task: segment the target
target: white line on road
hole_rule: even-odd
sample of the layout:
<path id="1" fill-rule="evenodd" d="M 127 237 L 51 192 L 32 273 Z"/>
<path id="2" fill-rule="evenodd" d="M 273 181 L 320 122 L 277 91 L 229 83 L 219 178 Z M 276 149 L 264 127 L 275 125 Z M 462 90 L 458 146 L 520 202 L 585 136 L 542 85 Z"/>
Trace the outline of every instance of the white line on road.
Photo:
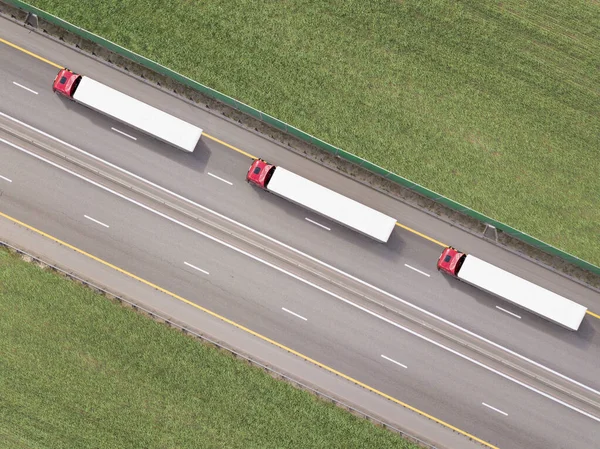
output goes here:
<path id="1" fill-rule="evenodd" d="M 211 176 L 213 176 L 212 177 L 230 185 L 232 185 L 234 184 L 224 179 L 209 172 L 206 173 Z"/>
<path id="2" fill-rule="evenodd" d="M 288 313 L 293 315 L 305 321 L 307 321 L 307 318 L 304 317 L 289 310 L 283 307 L 282 306 L 282 310 L 283 310 Z"/>
<path id="3" fill-rule="evenodd" d="M 12 183 L 12 180 L 1 175 L 0 174 L 0 179 L 2 179 L 8 182 Z"/>
<path id="4" fill-rule="evenodd" d="M 496 308 L 502 311 L 515 317 L 519 319 L 522 317 L 514 313 L 502 308 L 498 306 L 496 306 Z"/>
<path id="5" fill-rule="evenodd" d="M 381 357 L 385 359 L 402 367 L 406 369 L 407 367 L 407 366 L 396 361 L 384 355 L 381 355 Z"/>
<path id="6" fill-rule="evenodd" d="M 13 84 L 26 90 L 34 94 L 38 95 L 38 92 L 35 91 L 29 88 L 18 83 L 13 81 Z"/>
<path id="7" fill-rule="evenodd" d="M 137 138 L 128 134 L 113 127 L 111 127 L 111 131 L 112 130 L 125 136 L 133 140 L 137 140 Z"/>
<path id="8" fill-rule="evenodd" d="M 295 253 L 360 284 L 399 302 L 434 319 L 471 336 L 502 351 L 507 353 L 578 386 L 600 396 L 600 391 L 586 385 L 508 348 L 492 341 L 414 304 L 339 269 L 278 240 L 235 220 L 163 187 L 127 170 L 90 153 L 0 111 L 0 116 L 4 117 L 27 128 L 70 148 L 79 153 L 95 160 L 124 174 L 144 183 L 165 193 L 224 220 Z"/>
<path id="9" fill-rule="evenodd" d="M 499 413 L 505 415 L 503 416 L 508 416 L 508 414 L 498 409 L 483 402 L 482 401 L 482 405 L 483 405 Z"/>
<path id="10" fill-rule="evenodd" d="M 107 225 L 93 218 L 86 215 L 84 215 L 84 217 L 90 220 L 107 228 L 109 228 L 109 225 Z"/>
<path id="11" fill-rule="evenodd" d="M 0 141 L 20 151 L 74 176 L 145 210 L 152 213 L 234 251 L 299 281 L 338 300 L 367 314 L 437 347 L 453 354 L 503 378 L 569 409 L 600 423 L 600 418 L 574 406 L 485 364 L 415 331 L 349 300 L 306 279 L 244 250 L 176 219 L 99 183 L 43 157 L 0 137 Z"/>
<path id="12" fill-rule="evenodd" d="M 331 229 L 319 223 L 314 221 L 309 218 L 306 218 L 304 219 L 328 231 L 331 231 Z"/>
<path id="13" fill-rule="evenodd" d="M 184 261 L 184 264 L 190 267 L 203 273 L 207 275 L 210 273 L 189 263 Z"/>
<path id="14" fill-rule="evenodd" d="M 422 271 L 407 264 L 403 264 L 407 267 L 419 273 L 428 277 L 430 277 L 430 275 Z"/>

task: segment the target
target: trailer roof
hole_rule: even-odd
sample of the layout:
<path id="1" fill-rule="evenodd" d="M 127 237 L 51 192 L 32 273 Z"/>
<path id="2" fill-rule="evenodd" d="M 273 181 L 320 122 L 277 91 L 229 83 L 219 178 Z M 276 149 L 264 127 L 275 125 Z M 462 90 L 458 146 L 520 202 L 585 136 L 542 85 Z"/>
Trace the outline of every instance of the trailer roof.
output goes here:
<path id="1" fill-rule="evenodd" d="M 384 243 L 388 241 L 390 236 L 396 225 L 396 220 L 378 211 L 307 179 L 278 166 L 268 185 L 269 190 L 309 209 L 319 214 L 379 241 Z"/>
<path id="2" fill-rule="evenodd" d="M 587 308 L 575 302 L 524 279 L 471 255 L 467 255 L 465 260 L 457 276 L 466 282 L 473 284 L 491 293 L 499 296 L 514 304 L 551 321 L 572 330 L 577 330 L 586 314 Z"/>
<path id="3" fill-rule="evenodd" d="M 73 98 L 77 101 L 91 108 L 102 112 L 114 118 L 187 152 L 193 152 L 202 134 L 202 129 L 114 89 L 85 76 L 83 76 Z"/>

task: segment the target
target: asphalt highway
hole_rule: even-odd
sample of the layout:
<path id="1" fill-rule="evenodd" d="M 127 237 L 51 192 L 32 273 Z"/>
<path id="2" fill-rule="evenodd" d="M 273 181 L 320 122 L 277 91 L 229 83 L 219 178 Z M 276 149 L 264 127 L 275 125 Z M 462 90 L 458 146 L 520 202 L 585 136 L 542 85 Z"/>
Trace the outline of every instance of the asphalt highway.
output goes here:
<path id="1" fill-rule="evenodd" d="M 0 108 L 6 126 L 25 129 L 10 117 L 36 128 L 27 130 L 27 135 L 41 139 L 38 129 L 65 141 L 364 281 L 352 292 L 346 284 L 357 284 L 337 272 L 336 283 L 312 280 L 296 268 L 281 272 L 282 262 L 245 248 L 261 262 L 205 236 L 212 236 L 240 249 L 240 242 L 211 226 L 182 217 L 178 224 L 23 152 L 18 147 L 48 157 L 45 153 L 4 132 L 0 150 L 3 162 L 0 167 L 1 211 L 198 303 L 277 341 L 500 447 L 595 447 L 600 425 L 597 421 L 420 337 L 424 336 L 448 347 L 452 346 L 388 309 L 424 316 L 403 302 L 399 298 L 428 312 L 427 322 L 447 326 L 441 319 L 453 323 L 452 333 L 465 339 L 468 331 L 495 343 L 494 353 L 509 357 L 503 347 L 520 354 L 519 365 L 533 369 L 533 361 L 562 375 L 561 382 L 596 402 L 600 399 L 600 362 L 600 321 L 588 315 L 578 333 L 569 332 L 437 273 L 435 265 L 441 246 L 398 227 L 388 245 L 381 245 L 242 182 L 251 159 L 204 136 L 194 155 L 185 154 L 115 123 L 97 113 L 53 95 L 49 87 L 58 69 L 5 45 L 0 45 Z M 411 228 L 506 268 L 597 311 L 600 307 L 598 294 L 292 153 L 228 121 L 197 108 L 100 63 L 2 20 L 0 37 L 146 101 L 204 128 L 209 135 L 305 176 L 393 216 Z M 331 293 L 357 304 L 361 309 L 340 300 Z M 389 293 L 381 295 L 365 283 Z M 62 151 L 76 153 L 55 142 Z M 184 222 L 204 235 L 179 224 Z M 163 210 L 171 219 L 177 213 Z M 377 307 L 368 301 L 377 296 Z M 330 229 L 315 226 L 307 218 Z M 600 416 L 593 406 L 588 412 Z"/>
<path id="2" fill-rule="evenodd" d="M 172 213 L 173 222 L 88 182 L 75 176 L 76 171 L 69 173 L 22 152 L 19 148 L 35 153 L 26 143 L 0 136 L 3 170 L 10 185 L 3 189 L 2 204 L 3 211 L 90 252 L 146 279 L 161 279 L 161 286 L 195 302 L 393 396 L 420 408 L 434 409 L 438 418 L 457 423 L 462 428 L 502 447 L 547 447 L 552 442 L 567 438 L 570 442 L 583 439 L 582 444 L 591 444 L 589 424 L 597 426 L 600 422 L 563 406 L 473 363 L 475 359 L 461 360 L 445 346 L 439 347 L 424 339 L 433 337 L 390 314 L 367 314 L 353 306 L 340 308 L 340 300 L 289 275 L 276 276 L 273 268 L 184 227 L 180 223 L 186 224 L 202 232 L 208 232 L 204 227 Z M 505 440 L 501 435 L 533 418 L 537 431 L 532 439 L 524 432 Z M 346 293 L 345 298 L 364 308 L 361 298 Z M 552 421 L 568 423 L 568 428 L 552 425 Z M 230 244 L 221 234 L 212 232 L 214 237 Z M 416 337 L 405 329 L 420 333 Z M 460 420 L 456 415 L 457 406 L 460 410 Z M 54 204 L 49 211 L 46 204 Z"/>

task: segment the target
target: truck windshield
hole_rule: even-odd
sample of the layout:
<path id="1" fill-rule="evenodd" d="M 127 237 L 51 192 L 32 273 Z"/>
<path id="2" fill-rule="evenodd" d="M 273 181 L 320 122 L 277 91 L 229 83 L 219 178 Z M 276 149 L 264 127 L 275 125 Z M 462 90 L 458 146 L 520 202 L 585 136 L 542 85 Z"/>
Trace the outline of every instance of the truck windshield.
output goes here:
<path id="1" fill-rule="evenodd" d="M 270 167 L 269 171 L 268 172 L 265 177 L 264 186 L 267 186 L 271 178 L 272 177 L 275 170 L 275 167 Z"/>
<path id="2" fill-rule="evenodd" d="M 75 92 L 78 86 L 82 79 L 81 75 L 80 77 L 79 75 L 75 81 L 74 82 L 71 91 L 73 93 Z"/>
<path id="3" fill-rule="evenodd" d="M 456 273 L 458 273 L 460 270 L 464 262 L 466 256 L 467 255 L 463 254 L 458 261 L 456 265 L 455 272 Z"/>

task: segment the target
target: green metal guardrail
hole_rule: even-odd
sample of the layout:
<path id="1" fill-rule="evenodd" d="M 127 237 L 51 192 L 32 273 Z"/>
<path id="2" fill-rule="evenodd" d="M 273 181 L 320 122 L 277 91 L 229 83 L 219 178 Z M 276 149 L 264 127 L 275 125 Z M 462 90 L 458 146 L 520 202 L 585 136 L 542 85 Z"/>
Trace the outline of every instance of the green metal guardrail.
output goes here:
<path id="1" fill-rule="evenodd" d="M 32 13 L 50 23 L 65 29 L 76 35 L 133 61 L 151 70 L 166 76 L 205 95 L 259 120 L 277 129 L 300 139 L 336 156 L 340 157 L 369 171 L 381 176 L 432 200 L 486 224 L 490 224 L 505 233 L 541 250 L 552 255 L 557 256 L 596 275 L 600 275 L 600 268 L 588 262 L 491 218 L 387 170 L 359 157 L 327 143 L 288 124 L 224 94 L 184 76 L 84 29 L 78 27 L 46 12 L 19 0 L 2 0 L 24 11 Z"/>

